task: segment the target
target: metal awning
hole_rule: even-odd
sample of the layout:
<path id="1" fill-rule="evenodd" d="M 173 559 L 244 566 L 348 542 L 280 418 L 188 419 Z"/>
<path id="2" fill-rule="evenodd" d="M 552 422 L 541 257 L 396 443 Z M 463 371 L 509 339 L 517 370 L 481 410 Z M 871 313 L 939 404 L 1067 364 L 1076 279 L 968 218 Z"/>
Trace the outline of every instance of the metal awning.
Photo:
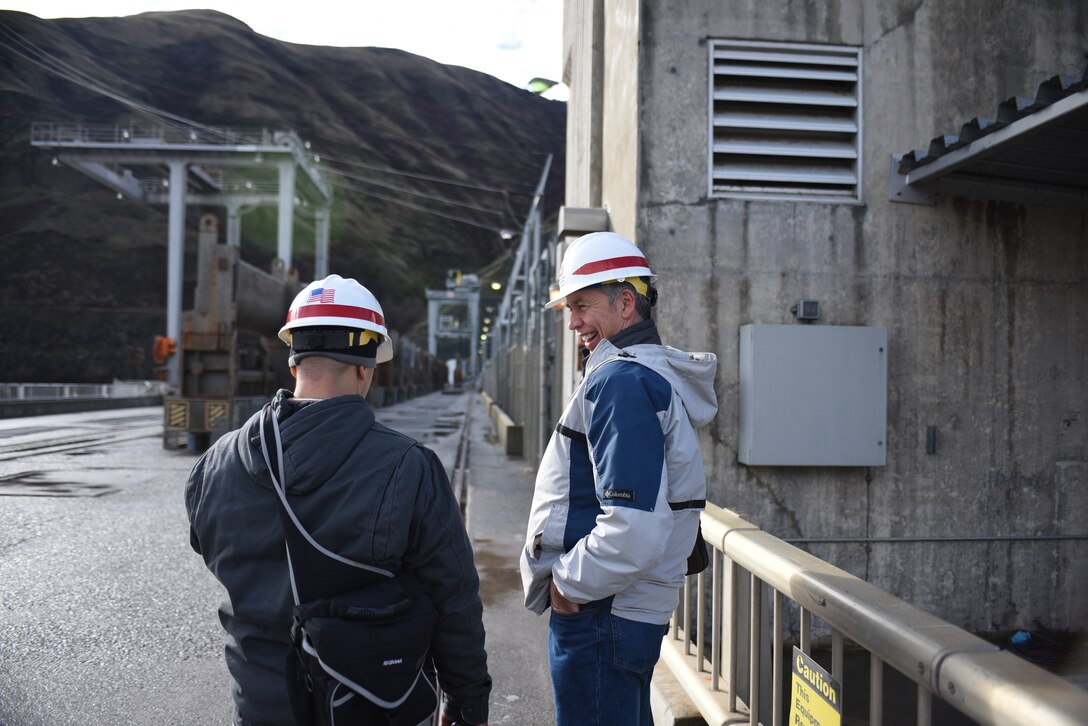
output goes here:
<path id="1" fill-rule="evenodd" d="M 1088 209 L 1088 70 L 1077 76 L 1055 76 L 1041 83 L 1034 98 L 1013 97 L 1000 104 L 995 118 L 974 118 L 963 125 L 958 135 L 944 135 L 933 139 L 927 150 L 917 150 L 892 158 L 889 193 L 891 201 L 933 205 L 934 195 L 942 194 L 1055 206 Z"/>

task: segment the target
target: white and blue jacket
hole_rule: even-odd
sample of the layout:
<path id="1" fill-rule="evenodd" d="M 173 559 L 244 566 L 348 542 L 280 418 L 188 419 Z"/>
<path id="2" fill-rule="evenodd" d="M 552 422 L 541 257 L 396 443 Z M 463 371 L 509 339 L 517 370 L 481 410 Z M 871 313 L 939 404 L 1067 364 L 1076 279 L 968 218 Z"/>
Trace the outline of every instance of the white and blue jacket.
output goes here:
<path id="1" fill-rule="evenodd" d="M 549 580 L 554 580 L 561 595 L 579 604 L 614 596 L 612 613 L 631 620 L 659 624 L 667 623 L 678 602 L 688 556 L 693 548 L 706 495 L 706 482 L 696 430 L 711 420 L 718 410 L 713 385 L 717 361 L 711 353 L 689 353 L 658 344 L 634 344 L 621 349 L 603 339 L 586 360 L 585 375 L 573 394 L 546 449 L 538 471 L 521 567 L 526 607 L 539 614 L 549 605 Z M 657 340 L 652 321 L 644 321 L 649 333 Z"/>

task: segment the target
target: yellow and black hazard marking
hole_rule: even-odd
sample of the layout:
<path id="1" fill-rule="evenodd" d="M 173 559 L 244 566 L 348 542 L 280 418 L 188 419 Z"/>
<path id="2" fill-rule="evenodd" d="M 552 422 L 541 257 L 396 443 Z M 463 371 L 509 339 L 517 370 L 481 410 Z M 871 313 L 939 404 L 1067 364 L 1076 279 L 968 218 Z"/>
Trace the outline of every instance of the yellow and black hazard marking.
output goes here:
<path id="1" fill-rule="evenodd" d="M 207 402 L 205 409 L 205 426 L 206 430 L 211 431 L 222 421 L 228 418 L 229 412 L 229 403 L 225 402 Z"/>
<path id="2" fill-rule="evenodd" d="M 187 401 L 172 400 L 165 403 L 165 415 L 167 428 L 172 429 L 187 430 L 189 422 L 189 406 Z"/>

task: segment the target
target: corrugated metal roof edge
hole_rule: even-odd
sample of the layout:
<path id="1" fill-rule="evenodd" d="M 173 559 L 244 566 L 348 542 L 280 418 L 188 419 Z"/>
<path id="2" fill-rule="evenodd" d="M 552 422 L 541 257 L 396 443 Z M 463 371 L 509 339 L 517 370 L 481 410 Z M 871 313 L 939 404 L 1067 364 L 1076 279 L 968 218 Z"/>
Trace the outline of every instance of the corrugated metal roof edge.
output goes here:
<path id="1" fill-rule="evenodd" d="M 897 169 L 899 174 L 907 174 L 917 168 L 934 161 L 945 154 L 961 147 L 1082 90 L 1088 89 L 1088 65 L 1081 75 L 1056 75 L 1040 83 L 1034 98 L 1014 96 L 999 104 L 995 118 L 976 117 L 963 124 L 958 135 L 942 135 L 931 140 L 928 150 L 914 150 L 902 156 Z"/>

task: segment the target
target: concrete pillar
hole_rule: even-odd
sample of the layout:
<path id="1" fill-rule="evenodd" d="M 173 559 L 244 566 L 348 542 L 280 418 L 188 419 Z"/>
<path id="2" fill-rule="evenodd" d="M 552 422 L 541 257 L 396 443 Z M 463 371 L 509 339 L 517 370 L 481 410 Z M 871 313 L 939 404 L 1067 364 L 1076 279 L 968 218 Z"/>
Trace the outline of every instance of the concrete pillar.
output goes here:
<path id="1" fill-rule="evenodd" d="M 437 338 L 438 316 L 439 308 L 442 301 L 431 298 L 428 302 L 428 351 L 433 356 L 437 354 Z"/>
<path id="2" fill-rule="evenodd" d="M 293 159 L 279 162 L 279 196 L 278 219 L 278 237 L 277 256 L 282 261 L 284 271 L 289 272 L 292 265 L 292 233 L 293 225 L 296 169 Z"/>
<path id="3" fill-rule="evenodd" d="M 526 262 L 525 307 L 526 324 L 529 320 L 539 317 L 539 308 L 542 303 L 538 282 L 538 276 L 540 260 L 541 240 L 541 214 L 539 206 L 535 206 L 531 214 L 529 223 L 531 230 L 531 252 Z"/>
<path id="4" fill-rule="evenodd" d="M 315 279 L 322 279 L 328 275 L 328 256 L 330 215 L 329 206 L 320 206 L 315 211 L 315 271 L 314 275 Z"/>
<path id="5" fill-rule="evenodd" d="M 470 372 L 473 377 L 477 374 L 478 347 L 480 343 L 479 337 L 480 333 L 479 316 L 479 301 L 480 295 L 478 290 L 468 293 L 468 302 L 470 322 L 471 338 L 469 347 L 470 349 Z"/>
<path id="6" fill-rule="evenodd" d="M 187 183 L 187 164 L 181 160 L 169 160 L 168 252 L 167 289 L 167 336 L 178 343 L 178 353 L 168 358 L 166 363 L 167 383 L 177 391 L 180 384 L 180 372 L 179 361 L 182 347 L 181 334 L 183 265 L 184 260 L 185 212 L 185 195 Z"/>
<path id="7" fill-rule="evenodd" d="M 240 247 L 241 219 L 241 204 L 237 202 L 227 202 L 227 209 L 228 216 L 227 223 L 227 227 L 226 242 L 228 246 Z"/>

